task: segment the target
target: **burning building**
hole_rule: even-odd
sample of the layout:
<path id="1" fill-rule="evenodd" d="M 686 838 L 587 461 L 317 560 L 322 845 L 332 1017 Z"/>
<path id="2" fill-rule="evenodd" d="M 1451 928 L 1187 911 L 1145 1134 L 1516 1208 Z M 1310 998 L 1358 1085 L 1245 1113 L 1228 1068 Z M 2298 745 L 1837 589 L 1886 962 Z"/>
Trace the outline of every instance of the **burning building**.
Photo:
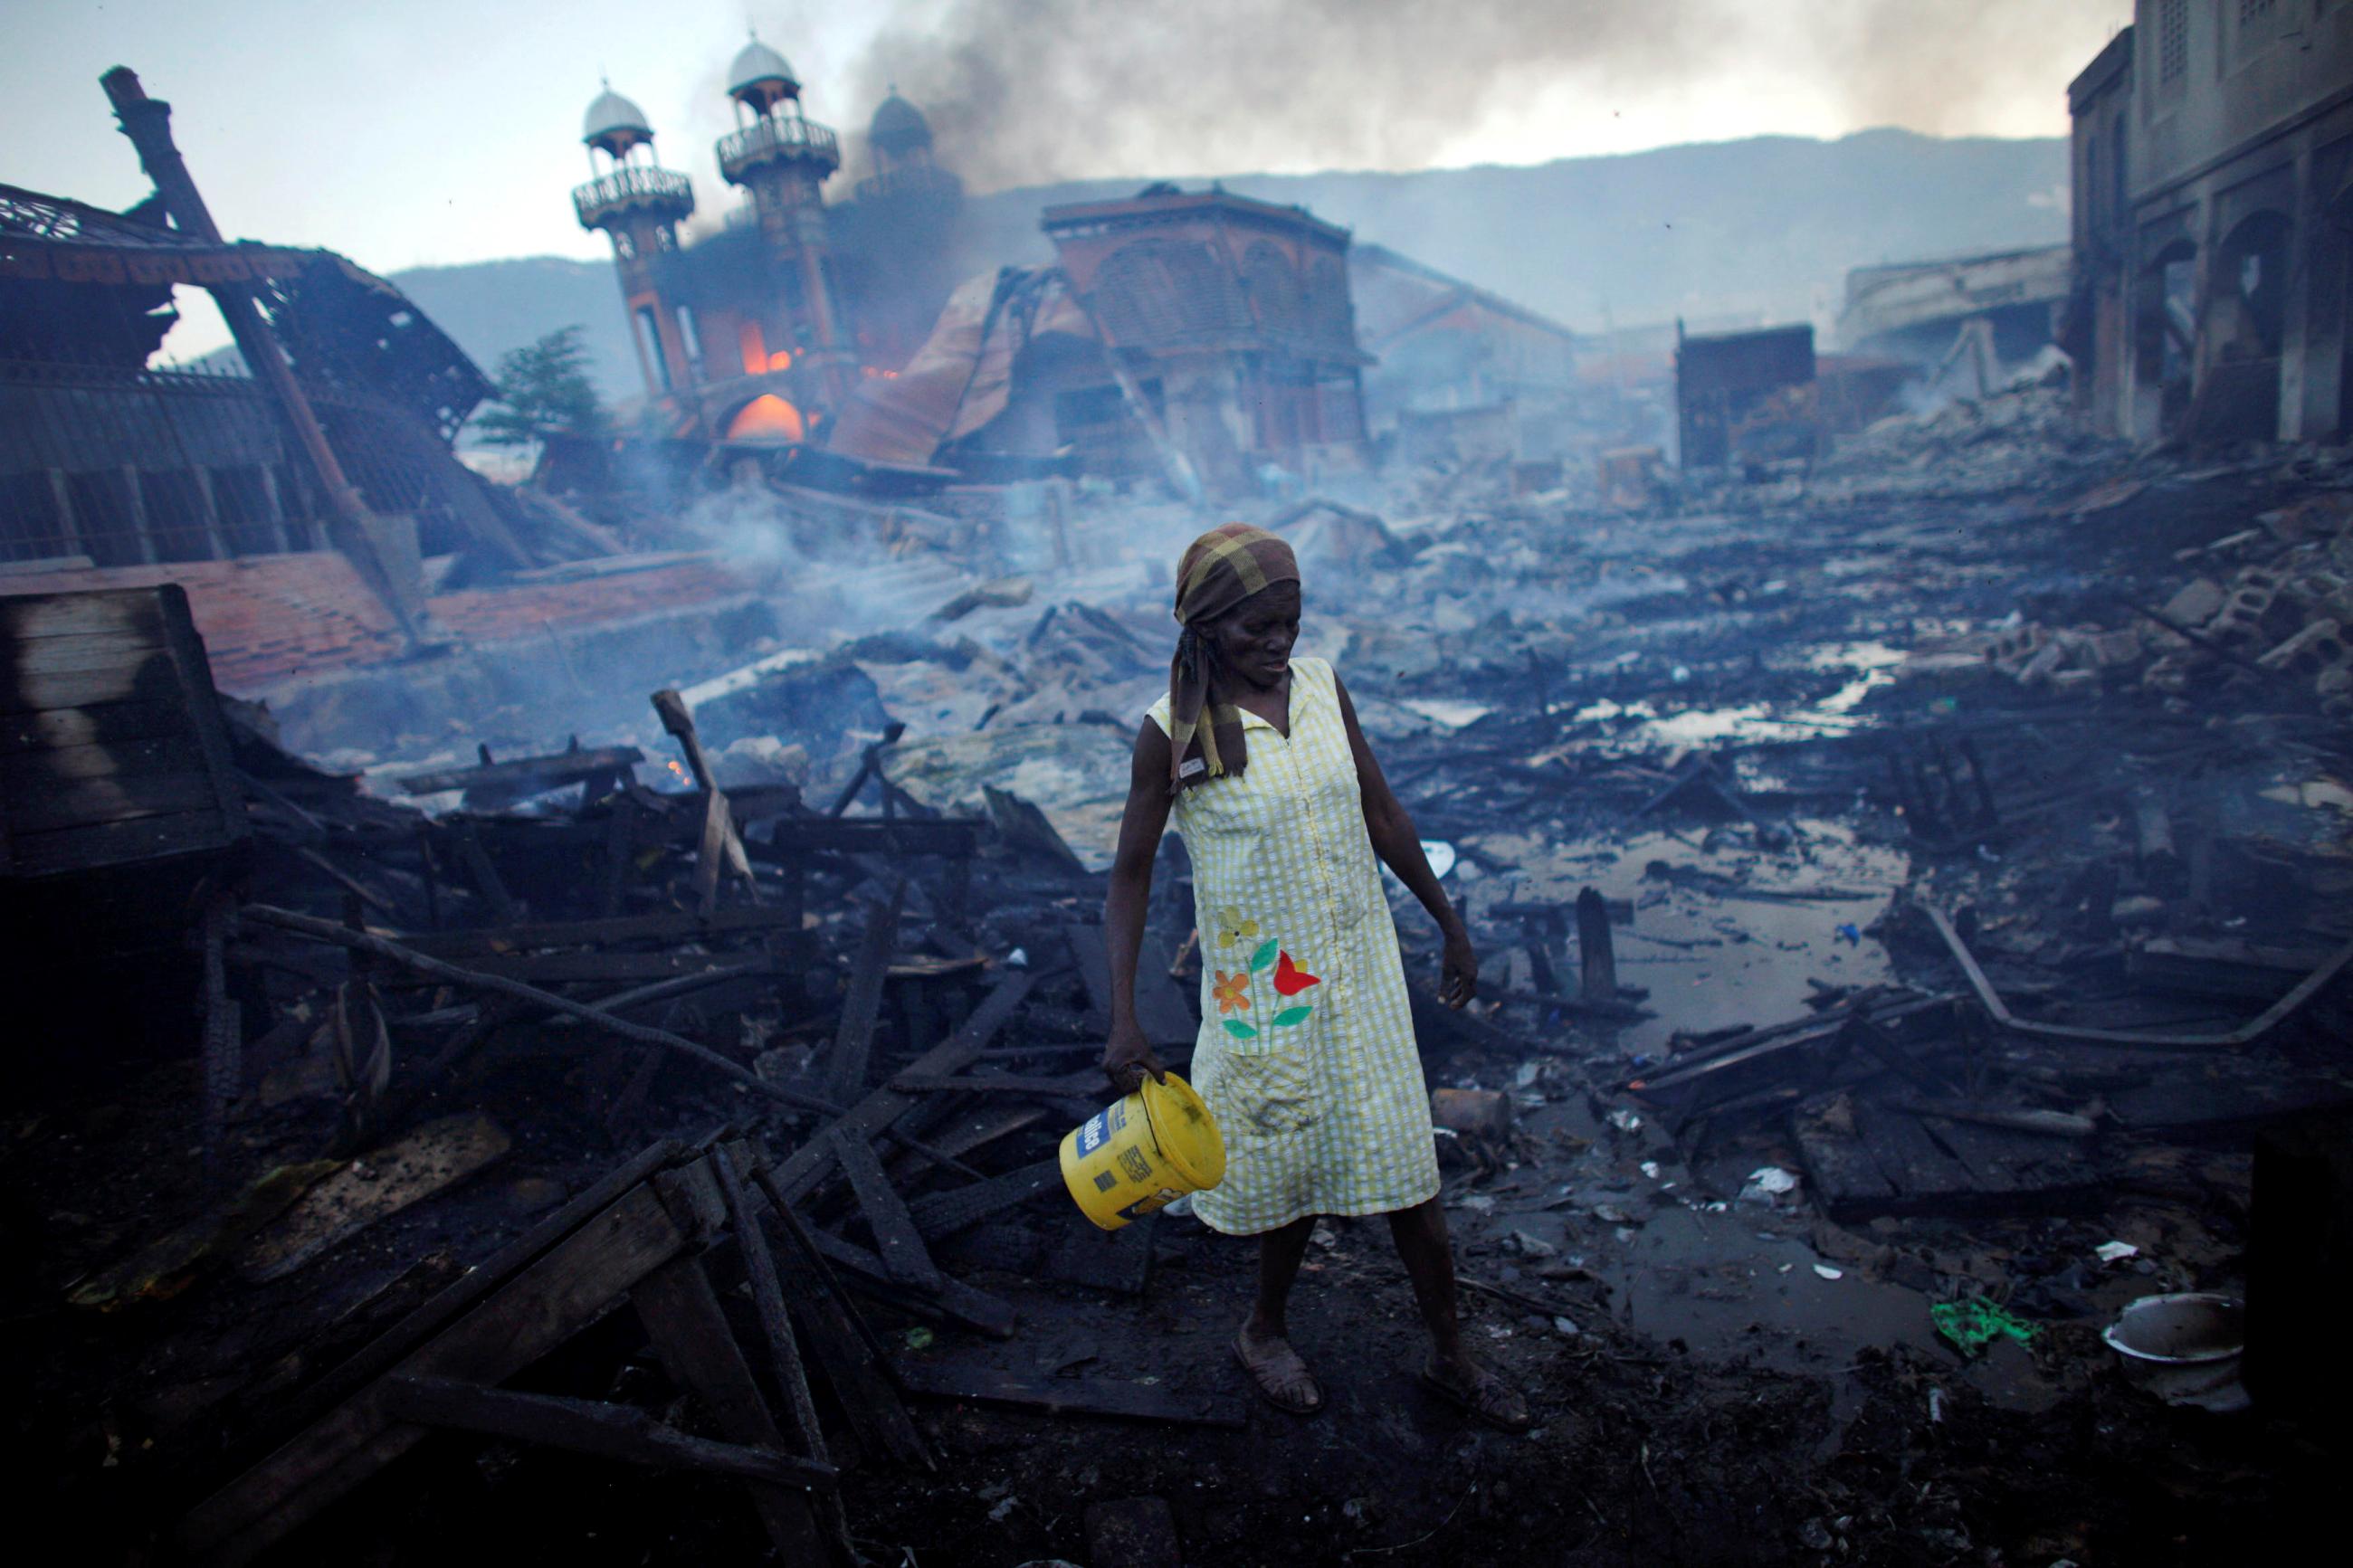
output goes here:
<path id="1" fill-rule="evenodd" d="M 1060 264 L 1046 269 L 1008 268 L 959 288 L 926 345 L 898 379 L 864 388 L 829 442 L 832 452 L 864 463 L 999 467 L 1066 458 L 1090 473 L 1121 479 L 1160 473 L 1182 492 L 1229 497 L 1256 491 L 1267 469 L 1305 474 L 1361 470 L 1368 456 L 1360 371 L 1370 360 L 1357 346 L 1347 272 L 1348 233 L 1305 212 L 1217 191 L 1188 192 L 1158 184 L 1126 200 L 1050 206 L 1042 216 Z"/>
<path id="2" fill-rule="evenodd" d="M 691 180 L 654 162 L 654 131 L 638 105 L 607 87 L 589 106 L 582 132 L 595 177 L 572 193 L 578 222 L 609 236 L 649 405 L 668 435 L 752 442 L 798 443 L 835 411 L 862 378 L 895 372 L 921 342 L 948 294 L 944 247 L 962 202 L 961 181 L 934 161 L 932 131 L 920 110 L 893 91 L 876 110 L 868 134 L 875 168 L 849 203 L 828 205 L 822 186 L 841 166 L 839 136 L 806 117 L 797 77 L 785 57 L 754 38 L 737 54 L 726 77 L 738 127 L 714 146 L 722 179 L 745 195 L 718 231 L 689 244 L 679 230 L 697 206 Z"/>
<path id="3" fill-rule="evenodd" d="M 2323 439 L 2353 427 L 2353 339 L 2347 331 L 2353 251 L 2353 10 L 2307 0 L 2137 0 L 2134 25 L 2111 42 L 2072 83 L 2073 240 L 2078 259 L 2072 339 L 2081 368 L 2080 393 L 2100 428 L 2131 437 Z"/>

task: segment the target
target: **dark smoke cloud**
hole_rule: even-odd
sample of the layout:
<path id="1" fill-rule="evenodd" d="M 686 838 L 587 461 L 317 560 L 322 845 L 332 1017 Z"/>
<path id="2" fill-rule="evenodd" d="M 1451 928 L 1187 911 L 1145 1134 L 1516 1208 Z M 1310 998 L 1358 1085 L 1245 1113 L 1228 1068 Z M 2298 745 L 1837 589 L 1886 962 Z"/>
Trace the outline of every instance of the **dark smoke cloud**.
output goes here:
<path id="1" fill-rule="evenodd" d="M 1985 107 L 2044 90 L 2055 100 L 2076 63 L 2053 58 L 2050 40 L 2091 20 L 2129 20 L 2123 0 L 902 0 L 849 74 L 851 103 L 871 105 L 893 81 L 930 116 L 946 158 L 978 189 L 1073 178 L 1309 168 L 1413 169 L 1431 165 L 1460 135 L 1530 94 L 1566 88 L 1602 102 L 1622 102 L 1757 72 L 1804 80 L 1857 126 L 1894 122 L 1933 133 L 1970 130 Z"/>

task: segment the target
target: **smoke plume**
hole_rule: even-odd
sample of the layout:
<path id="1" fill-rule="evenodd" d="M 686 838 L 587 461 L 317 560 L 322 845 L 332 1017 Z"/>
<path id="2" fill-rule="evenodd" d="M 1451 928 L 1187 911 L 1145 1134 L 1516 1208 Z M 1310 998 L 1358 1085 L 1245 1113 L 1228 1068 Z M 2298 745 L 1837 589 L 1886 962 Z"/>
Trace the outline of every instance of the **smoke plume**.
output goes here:
<path id="1" fill-rule="evenodd" d="M 2131 12 L 2123 0 L 902 0 L 849 74 L 851 103 L 873 104 L 893 82 L 928 114 L 947 160 L 977 189 L 1085 177 L 1345 168 L 1412 169 L 1457 161 L 1481 126 L 1519 111 L 1536 95 L 1599 106 L 1667 100 L 1694 109 L 1694 140 L 1712 135 L 1698 117 L 1709 92 L 1762 81 L 1784 85 L 1852 127 L 1894 122 L 1934 134 L 1984 130 L 1988 113 L 2050 98 L 2055 117 L 2072 47 L 2088 40 L 2083 59 Z"/>

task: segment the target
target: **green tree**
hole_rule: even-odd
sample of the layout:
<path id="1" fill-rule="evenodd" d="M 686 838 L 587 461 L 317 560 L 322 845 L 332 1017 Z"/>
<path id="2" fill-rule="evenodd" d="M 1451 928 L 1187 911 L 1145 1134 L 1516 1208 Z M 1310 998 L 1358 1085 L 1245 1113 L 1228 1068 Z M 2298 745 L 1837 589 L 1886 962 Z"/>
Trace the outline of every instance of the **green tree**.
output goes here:
<path id="1" fill-rule="evenodd" d="M 476 417 L 476 426 L 483 441 L 495 445 L 522 445 L 550 434 L 596 435 L 607 429 L 607 416 L 586 369 L 587 352 L 581 341 L 586 327 L 575 323 L 543 336 L 532 344 L 503 355 L 496 380 L 497 400 Z"/>

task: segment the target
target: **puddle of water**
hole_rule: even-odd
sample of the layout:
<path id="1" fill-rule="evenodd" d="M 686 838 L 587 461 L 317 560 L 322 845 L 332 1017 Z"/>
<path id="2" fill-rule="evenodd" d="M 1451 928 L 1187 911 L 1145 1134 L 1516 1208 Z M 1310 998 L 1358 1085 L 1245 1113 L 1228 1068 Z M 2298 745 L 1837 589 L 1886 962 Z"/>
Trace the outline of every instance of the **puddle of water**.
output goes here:
<path id="1" fill-rule="evenodd" d="M 1905 1343 L 1925 1351 L 1935 1348 L 1926 1297 L 1916 1291 L 1847 1270 L 1832 1280 L 1814 1272 L 1821 1259 L 1803 1239 L 1761 1234 L 1757 1217 L 1735 1206 L 1722 1213 L 1703 1213 L 1681 1206 L 1659 1207 L 1623 1246 L 1609 1241 L 1588 1253 L 1588 1261 L 1612 1288 L 1620 1316 L 1633 1330 L 1662 1341 L 1682 1338 L 1696 1354 L 1716 1360 L 1752 1354 L 1760 1364 L 1792 1373 L 1832 1373 L 1850 1364 L 1864 1346 Z"/>
<path id="2" fill-rule="evenodd" d="M 2333 779 L 2320 778 L 2301 783 L 2284 784 L 2260 791 L 2263 798 L 2294 805 L 2353 813 L 2353 791 Z"/>
<path id="3" fill-rule="evenodd" d="M 1577 723 L 1638 721 L 1609 735 L 1576 743 L 1615 752 L 1634 752 L 1667 747 L 1737 742 L 1774 742 L 1818 735 L 1848 733 L 1871 721 L 1853 711 L 1871 691 L 1895 679 L 1891 668 L 1873 668 L 1815 704 L 1776 715 L 1770 704 L 1759 702 L 1716 709 L 1691 709 L 1663 716 L 1647 700 L 1622 704 L 1606 698 L 1577 708 L 1571 718 Z"/>
<path id="4" fill-rule="evenodd" d="M 1800 818 L 1792 847 L 1767 855 L 1739 833 L 1714 850 L 1663 830 L 1629 837 L 1549 842 L 1535 835 L 1487 835 L 1470 839 L 1469 845 L 1520 869 L 1495 897 L 1567 902 L 1587 885 L 1636 904 L 1634 922 L 1613 932 L 1618 972 L 1623 983 L 1650 988 L 1647 1006 L 1659 1016 L 1616 1030 L 1616 1041 L 1631 1056 L 1661 1055 L 1672 1034 L 1774 1023 L 1806 1016 L 1810 979 L 1855 987 L 1894 978 L 1884 949 L 1862 931 L 1884 912 L 1890 896 L 1908 877 L 1908 857 L 1900 851 L 1859 842 L 1842 824 Z M 1860 896 L 1796 901 L 1766 901 L 1730 896 L 1744 892 L 1830 889 Z M 1709 887 L 1672 879 L 1673 869 L 1723 881 Z M 1648 874 L 1654 861 L 1672 868 L 1668 878 Z M 1574 940 L 1566 957 L 1574 973 Z"/>
<path id="5" fill-rule="evenodd" d="M 1493 711 L 1490 705 L 1447 699 L 1408 698 L 1400 700 L 1401 706 L 1451 729 L 1461 729 Z"/>
<path id="6" fill-rule="evenodd" d="M 1803 661 L 1805 668 L 1815 670 L 1851 668 L 1867 671 L 1892 668 L 1902 664 L 1908 656 L 1905 650 L 1891 647 L 1883 642 L 1873 641 L 1825 645 L 1810 649 Z"/>

